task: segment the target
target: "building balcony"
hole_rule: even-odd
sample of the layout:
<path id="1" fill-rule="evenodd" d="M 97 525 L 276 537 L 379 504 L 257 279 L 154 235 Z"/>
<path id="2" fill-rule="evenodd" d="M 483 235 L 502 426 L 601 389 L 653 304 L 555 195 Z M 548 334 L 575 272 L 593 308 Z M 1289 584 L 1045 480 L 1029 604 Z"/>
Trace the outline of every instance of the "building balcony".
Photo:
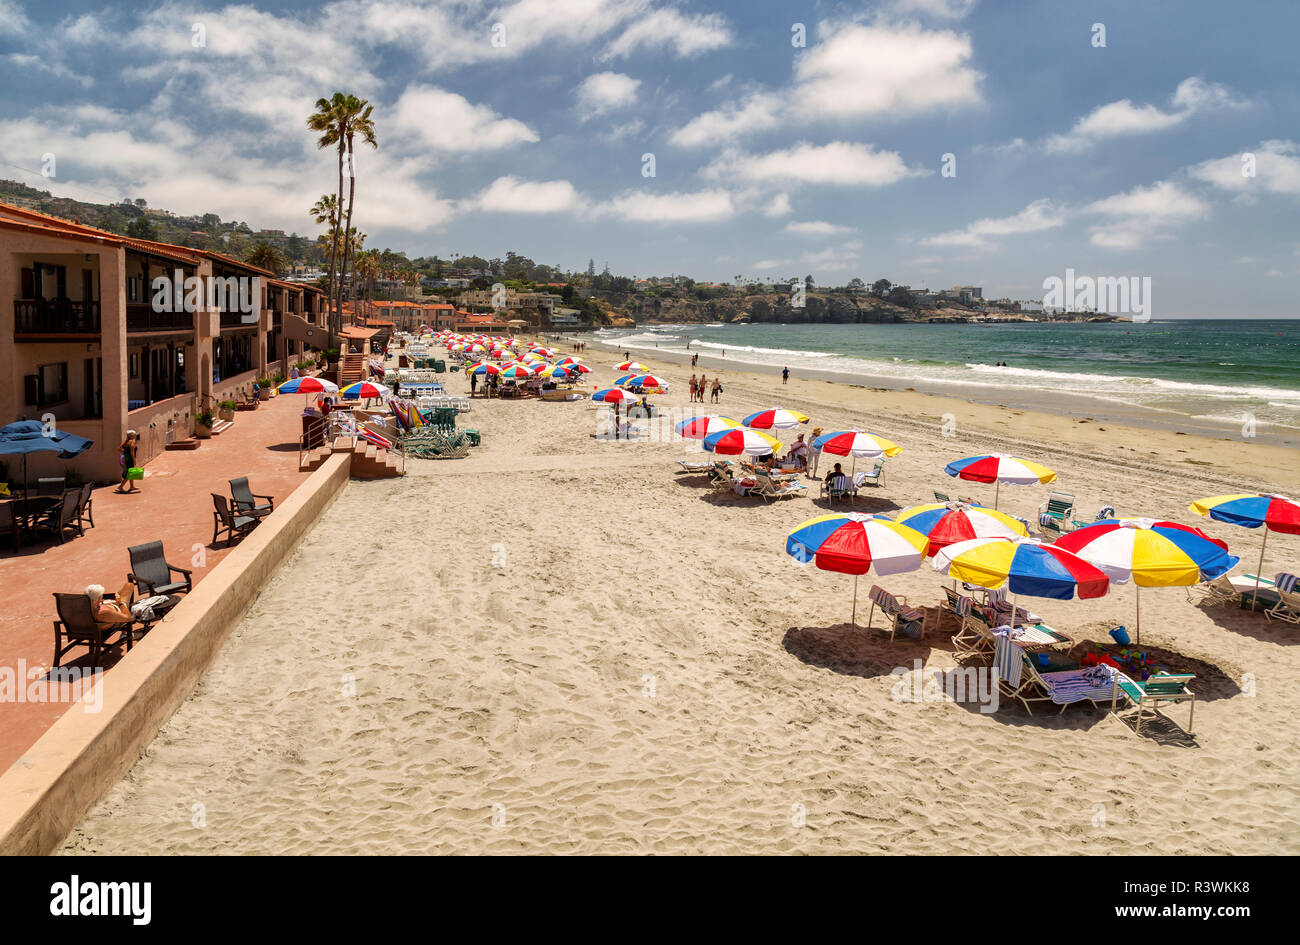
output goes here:
<path id="1" fill-rule="evenodd" d="M 60 334 L 99 335 L 101 328 L 100 302 L 95 301 L 86 302 L 67 300 L 14 300 L 15 334 L 51 335 Z"/>
<path id="2" fill-rule="evenodd" d="M 220 311 L 220 325 L 222 329 L 233 328 L 256 328 L 260 322 L 255 313 L 248 314 L 238 311 L 224 311 Z"/>
<path id="3" fill-rule="evenodd" d="M 152 305 L 147 303 L 127 303 L 127 333 L 137 333 L 171 331 L 191 331 L 194 327 L 194 313 L 183 311 L 168 312 L 164 311 L 155 311 Z"/>

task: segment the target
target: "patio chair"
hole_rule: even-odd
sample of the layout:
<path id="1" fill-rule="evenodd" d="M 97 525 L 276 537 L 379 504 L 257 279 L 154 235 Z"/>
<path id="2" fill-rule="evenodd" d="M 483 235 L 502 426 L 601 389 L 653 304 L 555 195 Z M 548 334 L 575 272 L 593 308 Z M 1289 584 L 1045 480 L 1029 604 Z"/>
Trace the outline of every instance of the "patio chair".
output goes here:
<path id="1" fill-rule="evenodd" d="M 166 561 L 162 541 L 155 541 L 128 548 L 131 565 L 131 571 L 126 578 L 135 584 L 137 593 L 142 597 L 174 594 L 182 591 L 187 593 L 192 590 L 192 571 L 171 565 Z M 182 580 L 173 580 L 173 572 L 182 576 Z"/>
<path id="2" fill-rule="evenodd" d="M 920 608 L 907 606 L 905 597 L 892 595 L 878 585 L 873 585 L 869 593 L 871 604 L 867 629 L 872 629 L 875 609 L 878 605 L 882 612 L 890 622 L 889 631 L 891 644 L 896 633 L 901 630 L 908 636 L 918 639 L 923 636 L 925 620 L 925 611 Z"/>
<path id="3" fill-rule="evenodd" d="M 79 519 L 78 512 L 80 500 L 80 489 L 65 490 L 59 503 L 35 524 L 37 529 L 53 531 L 61 544 L 66 542 L 66 533 L 70 528 L 78 535 L 84 534 Z"/>
<path id="4" fill-rule="evenodd" d="M 252 493 L 247 477 L 240 477 L 229 481 L 235 511 L 241 514 L 252 515 L 260 518 L 270 514 L 274 509 L 274 500 L 273 496 Z"/>
<path id="5" fill-rule="evenodd" d="M 13 506 L 10 502 L 0 503 L 0 536 L 10 536 L 16 552 L 18 549 L 20 534 L 20 524 L 14 515 Z"/>
<path id="6" fill-rule="evenodd" d="M 1278 572 L 1275 577 L 1275 589 L 1279 597 L 1278 603 L 1264 613 L 1268 620 L 1276 619 L 1293 624 L 1300 624 L 1300 592 L 1297 592 L 1297 575 L 1285 572 Z"/>
<path id="7" fill-rule="evenodd" d="M 847 475 L 841 474 L 832 477 L 826 481 L 824 488 L 828 500 L 832 505 L 838 500 L 855 496 L 856 492 L 851 481 Z"/>
<path id="8" fill-rule="evenodd" d="M 974 598 L 953 593 L 955 600 L 952 610 L 961 622 L 959 629 L 952 637 L 955 658 L 961 658 L 986 654 L 992 650 L 992 626 L 981 609 L 976 606 Z"/>
<path id="9" fill-rule="evenodd" d="M 805 493 L 807 487 L 798 482 L 773 480 L 770 476 L 762 474 L 755 474 L 755 487 L 749 490 L 749 494 L 757 494 L 769 501 L 775 498 L 782 498 L 801 495 Z"/>
<path id="10" fill-rule="evenodd" d="M 50 478 L 39 478 L 37 481 L 37 496 L 61 496 L 66 487 L 66 479 L 62 477 L 52 477 Z"/>
<path id="11" fill-rule="evenodd" d="M 93 666 L 99 666 L 102 653 L 105 648 L 119 645 L 125 641 L 127 652 L 131 650 L 133 621 L 103 626 L 95 619 L 89 600 L 84 593 L 54 593 L 58 619 L 54 621 L 55 649 L 52 667 L 59 667 L 62 656 L 75 646 L 85 646 L 89 648 Z M 111 639 L 115 633 L 118 639 Z"/>
<path id="12" fill-rule="evenodd" d="M 1195 695 L 1188 686 L 1195 676 L 1191 674 L 1157 674 L 1140 683 L 1120 673 L 1115 673 L 1112 698 L 1112 710 L 1121 693 L 1138 706 L 1138 713 L 1134 734 L 1139 734 L 1146 707 L 1151 706 L 1154 715 L 1158 713 L 1158 704 L 1190 701 L 1187 734 L 1192 735 Z"/>
<path id="13" fill-rule="evenodd" d="M 94 527 L 93 514 L 93 483 L 86 483 L 81 488 L 78 503 L 78 523 L 83 533 L 87 526 Z"/>
<path id="14" fill-rule="evenodd" d="M 235 514 L 231 509 L 226 498 L 218 494 L 211 494 L 214 504 L 214 536 L 211 544 L 216 544 L 222 535 L 226 535 L 226 541 L 228 546 L 243 537 L 260 523 L 261 519 L 256 516 L 240 514 Z"/>

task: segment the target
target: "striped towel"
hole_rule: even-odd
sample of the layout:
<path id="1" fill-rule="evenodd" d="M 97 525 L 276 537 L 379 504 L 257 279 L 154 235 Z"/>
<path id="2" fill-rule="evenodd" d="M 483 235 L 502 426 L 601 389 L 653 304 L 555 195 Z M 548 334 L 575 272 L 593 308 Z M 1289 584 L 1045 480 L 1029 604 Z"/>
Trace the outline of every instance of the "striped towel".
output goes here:
<path id="1" fill-rule="evenodd" d="M 1000 679 L 1013 689 L 1020 687 L 1024 663 L 1024 654 L 1020 647 L 1016 645 L 1010 635 L 1011 627 L 1004 627 L 994 631 L 994 659 Z"/>
<path id="2" fill-rule="evenodd" d="M 1111 699 L 1114 694 L 1116 676 L 1121 675 L 1112 667 L 1102 664 L 1080 670 L 1071 670 L 1041 674 L 1041 678 L 1047 684 L 1052 701 L 1057 704 L 1064 705 L 1083 700 L 1101 701 Z"/>
<path id="3" fill-rule="evenodd" d="M 1275 586 L 1278 591 L 1289 593 L 1295 590 L 1298 580 L 1297 575 L 1284 572 L 1278 572 L 1275 576 Z"/>
<path id="4" fill-rule="evenodd" d="M 385 449 L 391 449 L 393 445 L 392 441 L 378 433 L 367 428 L 362 428 L 360 434 L 362 438 L 376 446 Z"/>

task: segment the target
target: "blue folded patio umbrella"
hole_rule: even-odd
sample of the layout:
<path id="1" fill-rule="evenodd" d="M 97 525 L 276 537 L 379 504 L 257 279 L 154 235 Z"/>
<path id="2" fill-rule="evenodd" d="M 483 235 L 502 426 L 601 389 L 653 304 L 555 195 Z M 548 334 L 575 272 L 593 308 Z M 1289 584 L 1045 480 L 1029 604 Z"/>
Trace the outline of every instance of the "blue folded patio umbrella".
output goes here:
<path id="1" fill-rule="evenodd" d="M 45 452 L 54 452 L 62 459 L 71 459 L 83 452 L 93 444 L 92 440 L 54 429 L 48 429 L 40 421 L 22 420 L 0 427 L 0 455 L 23 455 L 23 477 L 24 499 L 27 492 L 27 456 L 32 453 Z"/>

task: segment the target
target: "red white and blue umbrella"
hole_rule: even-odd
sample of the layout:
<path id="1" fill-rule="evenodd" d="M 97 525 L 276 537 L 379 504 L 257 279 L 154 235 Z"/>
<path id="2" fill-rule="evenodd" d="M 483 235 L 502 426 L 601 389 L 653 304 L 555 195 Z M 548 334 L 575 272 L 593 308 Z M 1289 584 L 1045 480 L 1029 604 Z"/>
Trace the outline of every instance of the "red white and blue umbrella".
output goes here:
<path id="1" fill-rule="evenodd" d="M 621 382 L 620 386 L 639 389 L 648 392 L 666 392 L 669 386 L 667 381 L 651 374 L 642 374 L 638 375 L 631 375 Z"/>
<path id="2" fill-rule="evenodd" d="M 897 513 L 897 520 L 921 532 L 929 538 L 931 555 L 951 545 L 977 538 L 1002 538 L 1011 539 L 1029 536 L 1025 526 L 1015 518 L 982 505 L 951 502 L 918 505 Z"/>
<path id="3" fill-rule="evenodd" d="M 893 457 L 902 452 L 902 447 L 878 435 L 854 429 L 852 430 L 827 433 L 814 439 L 811 444 L 812 450 L 842 456 L 852 456 L 856 458 L 866 458 Z"/>
<path id="4" fill-rule="evenodd" d="M 339 389 L 336 384 L 318 377 L 306 376 L 286 381 L 276 389 L 281 393 L 289 394 L 296 393 L 318 393 L 337 394 Z"/>
<path id="5" fill-rule="evenodd" d="M 362 398 L 381 398 L 390 396 L 391 390 L 386 386 L 378 385 L 368 381 L 361 381 L 348 386 L 339 392 L 342 397 L 351 399 Z"/>
<path id="6" fill-rule="evenodd" d="M 1257 602 L 1260 578 L 1262 574 L 1268 531 L 1274 531 L 1285 534 L 1300 534 L 1300 501 L 1279 495 L 1255 493 L 1217 496 L 1198 500 L 1189 506 L 1190 511 L 1209 518 L 1247 528 L 1265 527 L 1256 574 L 1255 598 Z"/>
<path id="7" fill-rule="evenodd" d="M 594 392 L 591 399 L 594 401 L 617 404 L 635 402 L 639 399 L 638 396 L 620 388 L 612 388 Z"/>
<path id="8" fill-rule="evenodd" d="M 986 483 L 995 483 L 995 509 L 998 503 L 998 491 L 1003 483 L 1021 485 L 1038 483 L 1046 484 L 1057 480 L 1057 474 L 1046 467 L 1028 460 L 1003 454 L 992 454 L 965 458 L 948 464 L 944 469 L 948 475 L 965 480 Z"/>
<path id="9" fill-rule="evenodd" d="M 805 521 L 788 534 L 785 546 L 787 554 L 801 564 L 813 561 L 819 569 L 854 575 L 853 623 L 856 623 L 857 578 L 873 570 L 881 576 L 917 570 L 920 566 L 928 550 L 928 539 L 916 530 L 882 515 L 869 516 L 856 513 L 824 515 Z"/>
<path id="10" fill-rule="evenodd" d="M 805 414 L 779 407 L 775 407 L 746 416 L 742 422 L 745 426 L 756 429 L 789 429 L 808 422 L 810 418 Z"/>
<path id="11" fill-rule="evenodd" d="M 981 537 L 958 542 L 941 549 L 934 557 L 934 568 L 956 580 L 991 589 L 1006 587 L 1013 594 L 1064 600 L 1098 598 L 1108 593 L 1110 580 L 1102 570 L 1063 548 L 1025 538 Z"/>
<path id="12" fill-rule="evenodd" d="M 504 367 L 500 372 L 500 377 L 515 380 L 533 377 L 535 372 L 526 365 L 516 363 Z"/>

